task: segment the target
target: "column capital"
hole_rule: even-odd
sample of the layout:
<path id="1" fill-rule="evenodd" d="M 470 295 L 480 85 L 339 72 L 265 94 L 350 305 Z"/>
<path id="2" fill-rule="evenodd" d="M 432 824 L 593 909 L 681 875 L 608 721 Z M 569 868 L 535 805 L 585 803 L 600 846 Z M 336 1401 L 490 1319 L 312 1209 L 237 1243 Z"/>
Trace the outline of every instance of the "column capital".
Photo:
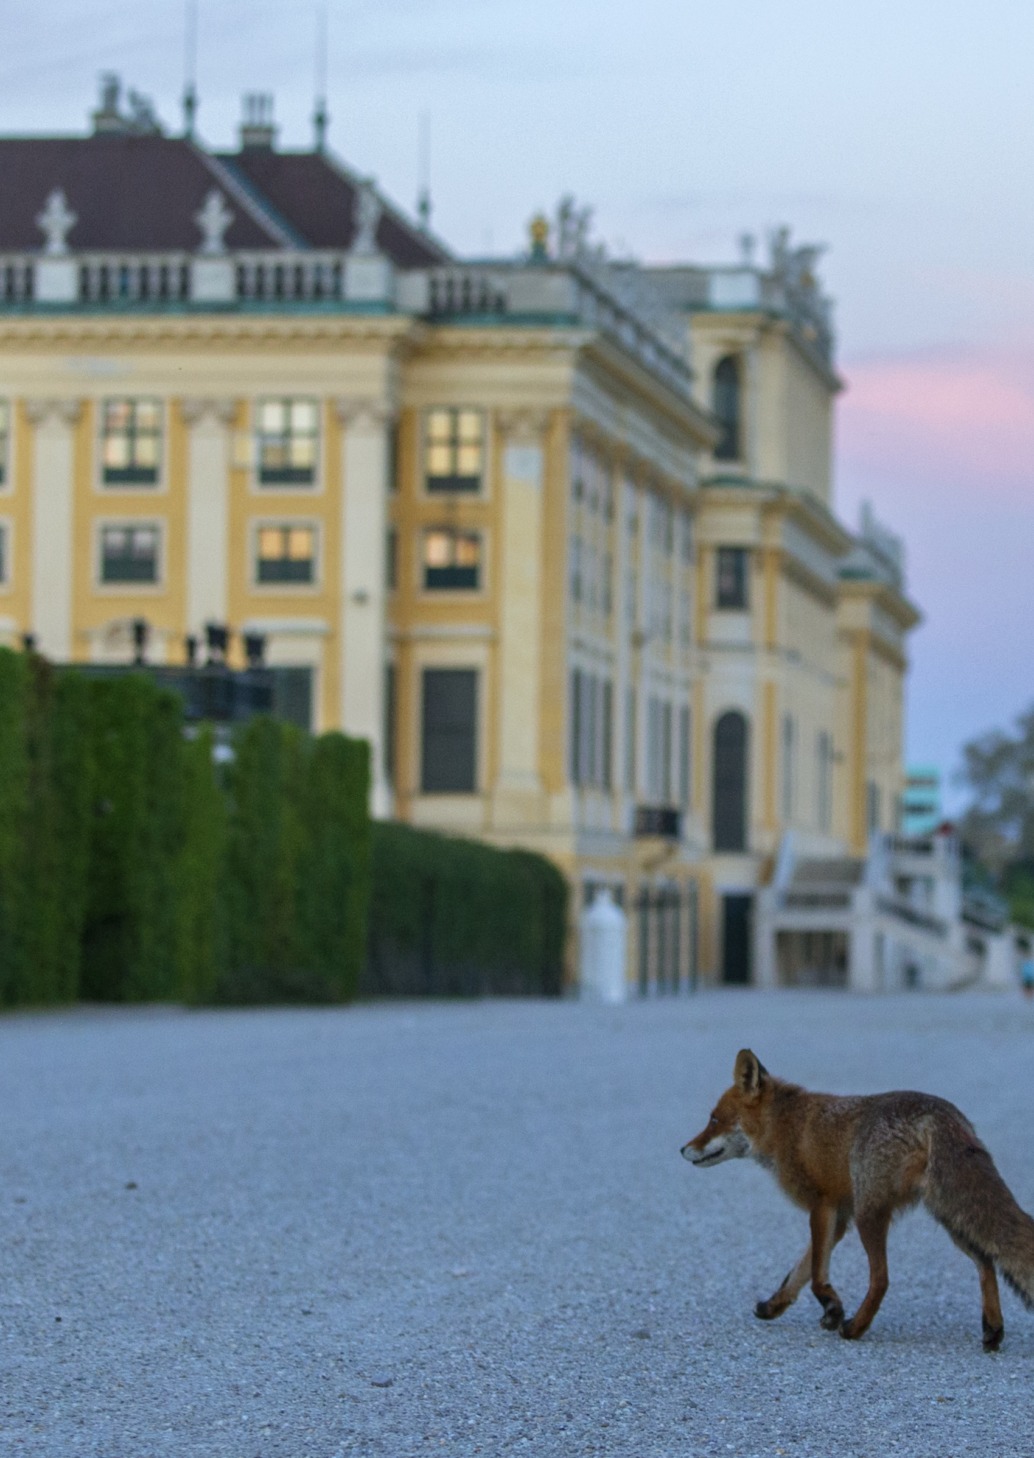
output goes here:
<path id="1" fill-rule="evenodd" d="M 68 426 L 77 424 L 83 413 L 83 400 L 76 398 L 30 397 L 24 401 L 25 412 L 30 422 L 35 426 L 43 424 L 48 418 L 53 417 Z"/>
<path id="2" fill-rule="evenodd" d="M 189 426 L 196 424 L 209 414 L 220 423 L 227 426 L 235 422 L 237 403 L 233 398 L 219 397 L 183 397 L 178 404 L 183 423 Z"/>
<path id="3" fill-rule="evenodd" d="M 538 443 L 548 427 L 550 420 L 550 413 L 549 409 L 527 408 L 497 410 L 495 417 L 499 430 L 512 443 Z"/>
<path id="4" fill-rule="evenodd" d="M 339 396 L 334 399 L 333 406 L 338 421 L 347 428 L 353 426 L 370 429 L 385 427 L 394 421 L 397 415 L 397 407 L 388 400 L 365 397 Z"/>

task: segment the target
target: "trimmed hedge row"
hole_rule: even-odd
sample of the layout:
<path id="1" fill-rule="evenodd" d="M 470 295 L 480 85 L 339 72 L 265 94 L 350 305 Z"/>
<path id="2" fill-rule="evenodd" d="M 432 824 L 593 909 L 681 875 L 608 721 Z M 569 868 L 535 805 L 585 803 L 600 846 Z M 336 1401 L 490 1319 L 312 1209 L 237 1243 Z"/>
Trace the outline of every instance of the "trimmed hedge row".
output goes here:
<path id="1" fill-rule="evenodd" d="M 373 824 L 369 955 L 360 988 L 364 995 L 560 995 L 567 919 L 567 884 L 560 870 L 539 855 L 517 850 L 498 850 L 473 841 L 439 835 L 393 823 Z"/>
<path id="2" fill-rule="evenodd" d="M 272 719 L 253 719 L 235 735 L 233 761 L 217 766 L 210 732 L 184 738 L 180 701 L 142 674 L 96 679 L 68 670 L 55 671 L 44 659 L 0 650 L 0 1005 L 55 1003 L 77 999 L 256 1002 L 293 999 L 337 1001 L 354 997 L 365 954 L 369 892 L 368 749 L 335 733 L 316 739 Z"/>

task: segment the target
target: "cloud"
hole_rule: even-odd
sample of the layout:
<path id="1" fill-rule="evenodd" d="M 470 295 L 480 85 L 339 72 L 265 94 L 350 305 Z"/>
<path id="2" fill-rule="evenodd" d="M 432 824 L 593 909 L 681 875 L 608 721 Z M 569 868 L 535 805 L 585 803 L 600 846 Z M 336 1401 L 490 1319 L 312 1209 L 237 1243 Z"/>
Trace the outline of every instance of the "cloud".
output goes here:
<path id="1" fill-rule="evenodd" d="M 1029 357 L 1009 351 L 943 350 L 862 360 L 843 366 L 849 388 L 840 406 L 839 425 L 841 456 L 854 473 L 869 470 L 882 477 L 895 471 L 902 479 L 991 492 L 1004 499 L 1030 498 L 1034 458 L 1034 368 Z"/>

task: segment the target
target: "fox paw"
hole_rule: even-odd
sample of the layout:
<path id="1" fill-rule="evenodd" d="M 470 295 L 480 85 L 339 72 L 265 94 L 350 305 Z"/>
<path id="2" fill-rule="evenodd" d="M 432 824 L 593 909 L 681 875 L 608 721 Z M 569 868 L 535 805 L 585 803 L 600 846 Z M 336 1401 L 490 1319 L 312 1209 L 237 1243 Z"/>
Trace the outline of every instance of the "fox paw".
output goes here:
<path id="1" fill-rule="evenodd" d="M 983 1346 L 985 1351 L 994 1352 L 1000 1348 L 1004 1335 L 1004 1325 L 994 1327 L 984 1319 L 983 1324 Z"/>
<path id="2" fill-rule="evenodd" d="M 757 1318 L 763 1320 L 773 1320 L 781 1314 L 783 1308 L 774 1308 L 772 1302 L 768 1301 L 759 1301 L 754 1308 L 754 1313 Z"/>
<path id="3" fill-rule="evenodd" d="M 820 1325 L 824 1330 L 835 1331 L 841 1330 L 844 1322 L 844 1312 L 842 1306 L 834 1305 L 827 1308 L 820 1320 Z"/>
<path id="4" fill-rule="evenodd" d="M 840 1335 L 847 1340 L 852 1340 L 857 1339 L 864 1333 L 857 1331 L 853 1319 L 849 1319 L 842 1322 L 839 1328 Z"/>

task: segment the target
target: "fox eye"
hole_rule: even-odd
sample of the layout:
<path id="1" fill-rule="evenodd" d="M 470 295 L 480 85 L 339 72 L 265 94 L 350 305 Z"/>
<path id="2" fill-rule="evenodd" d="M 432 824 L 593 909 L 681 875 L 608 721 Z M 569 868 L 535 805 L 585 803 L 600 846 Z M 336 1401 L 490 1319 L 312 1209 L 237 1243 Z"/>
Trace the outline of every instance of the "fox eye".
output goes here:
<path id="1" fill-rule="evenodd" d="M 709 1127 L 717 1125 L 717 1117 L 713 1114 L 712 1114 L 709 1121 Z"/>

